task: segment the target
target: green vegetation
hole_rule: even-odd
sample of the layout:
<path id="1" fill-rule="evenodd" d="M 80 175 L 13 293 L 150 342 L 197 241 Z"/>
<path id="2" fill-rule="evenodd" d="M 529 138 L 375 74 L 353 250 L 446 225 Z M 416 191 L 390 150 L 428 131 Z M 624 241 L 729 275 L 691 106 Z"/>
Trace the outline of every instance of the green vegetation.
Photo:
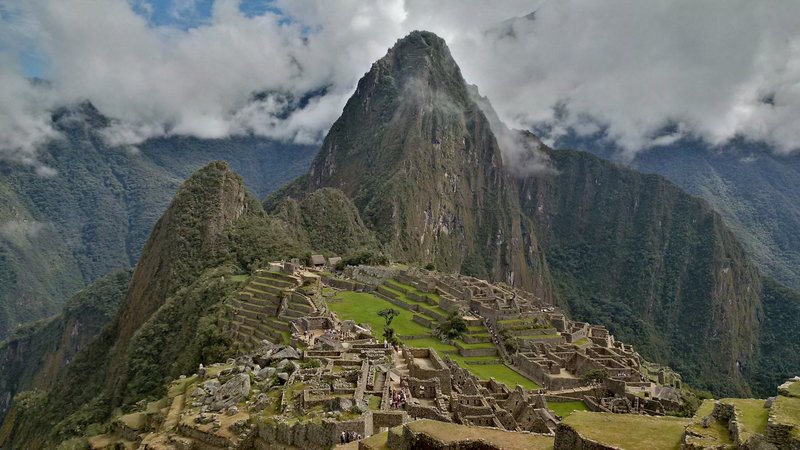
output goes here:
<path id="1" fill-rule="evenodd" d="M 705 400 L 697 410 L 694 418 L 692 422 L 686 429 L 693 434 L 700 437 L 691 437 L 689 442 L 695 442 L 710 447 L 717 445 L 726 445 L 733 444 L 733 440 L 729 430 L 727 429 L 726 425 L 711 417 L 715 403 L 713 400 Z"/>
<path id="2" fill-rule="evenodd" d="M 625 414 L 595 413 L 584 411 L 577 411 L 566 417 L 563 422 L 571 427 L 583 436 L 600 443 L 625 449 L 674 450 L 679 450 L 684 429 L 689 423 L 689 419 Z"/>
<path id="3" fill-rule="evenodd" d="M 634 346 L 645 358 L 671 366 L 690 384 L 723 395 L 744 394 L 748 392 L 746 380 L 734 369 L 736 360 L 744 355 L 755 355 L 761 286 L 756 266 L 750 261 L 733 234 L 709 206 L 684 192 L 661 177 L 634 172 L 585 153 L 564 150 L 554 152 L 553 161 L 560 176 L 531 178 L 521 187 L 522 211 L 533 213 L 541 204 L 550 205 L 549 214 L 530 214 L 538 226 L 540 243 L 557 286 L 561 303 L 571 312 L 573 318 L 605 326 L 619 339 Z M 724 283 L 731 288 L 722 296 L 715 274 L 727 273 Z M 721 308 L 728 312 L 720 315 L 708 315 Z M 588 179 L 605 180 L 599 184 L 585 183 Z M 721 330 L 721 335 L 712 337 L 712 330 Z M 724 267 L 721 259 L 713 255 L 724 255 Z M 745 332 L 741 324 L 750 324 Z M 636 205 L 632 211 L 625 205 Z"/>
<path id="4" fill-rule="evenodd" d="M 368 293 L 360 293 L 349 291 L 338 292 L 337 298 L 328 301 L 328 308 L 337 314 L 340 319 L 349 319 L 370 325 L 374 335 L 382 336 L 384 332 L 384 321 L 377 313 L 382 310 L 396 307 L 391 303 Z M 399 337 L 405 336 L 428 335 L 431 330 L 412 321 L 413 313 L 405 310 L 400 310 L 398 315 L 393 322 L 394 333 Z"/>
<path id="5" fill-rule="evenodd" d="M 42 177 L 30 166 L 0 164 L 3 168 L 0 194 L 0 341 L 20 324 L 58 314 L 65 301 L 79 289 L 114 270 L 128 268 L 135 264 L 156 221 L 167 208 L 181 181 L 211 161 L 225 160 L 247 180 L 248 187 L 260 198 L 305 171 L 318 146 L 277 143 L 260 137 L 240 137 L 225 139 L 200 139 L 178 136 L 151 139 L 139 145 L 135 154 L 124 149 L 108 147 L 98 133 L 111 122 L 88 102 L 60 109 L 54 113 L 53 119 L 60 136 L 48 142 L 40 151 L 42 162 L 58 173 L 51 177 Z"/>
<path id="6" fill-rule="evenodd" d="M 585 403 L 581 401 L 574 401 L 570 402 L 548 402 L 547 405 L 548 409 L 552 410 L 559 416 L 563 418 L 568 416 L 574 411 L 584 411 L 588 410 L 588 409 Z"/>
<path id="7" fill-rule="evenodd" d="M 429 336 L 425 338 L 409 339 L 403 339 L 403 343 L 412 347 L 431 348 L 438 352 L 440 356 L 446 355 L 477 376 L 483 379 L 494 378 L 513 387 L 519 384 L 528 389 L 538 389 L 538 385 L 499 362 L 498 357 L 472 357 L 466 358 L 458 355 L 456 347 L 443 343 L 437 338 L 432 335 L 432 330 L 412 321 L 413 313 L 402 308 L 392 323 L 396 336 Z M 336 298 L 328 301 L 328 307 L 341 319 L 349 319 L 370 325 L 374 334 L 379 336 L 383 334 L 385 322 L 378 314 L 381 310 L 396 308 L 393 304 L 372 294 L 343 291 L 337 294 Z M 469 364 L 469 362 L 485 362 L 498 360 L 498 364 Z M 479 346 L 474 348 L 490 348 L 493 344 L 473 344 Z M 459 341 L 460 345 L 469 346 L 471 345 Z"/>
<path id="8" fill-rule="evenodd" d="M 734 405 L 736 413 L 737 420 L 741 426 L 742 432 L 739 438 L 742 442 L 746 442 L 751 437 L 755 434 L 764 434 L 766 430 L 769 413 L 768 409 L 764 407 L 764 400 L 754 399 L 723 399 L 722 402 Z"/>
<path id="9" fill-rule="evenodd" d="M 462 336 L 466 332 L 468 331 L 466 322 L 456 311 L 438 326 L 438 330 L 441 335 L 449 339 L 456 339 Z"/>
<path id="10" fill-rule="evenodd" d="M 0 389 L 7 392 L 12 396 L 20 391 L 34 387 L 49 387 L 54 383 L 68 362 L 75 358 L 77 350 L 86 347 L 101 330 L 111 323 L 118 306 L 125 297 L 131 275 L 129 271 L 116 271 L 96 281 L 73 296 L 68 302 L 60 315 L 29 328 L 24 332 L 18 331 L 13 338 L 0 345 L 0 360 L 5 361 L 3 369 L 0 373 Z M 0 411 L 0 422 L 2 422 L 5 411 Z"/>
<path id="11" fill-rule="evenodd" d="M 384 318 L 384 327 L 383 336 L 386 341 L 393 344 L 397 344 L 397 339 L 393 328 L 391 328 L 391 324 L 395 317 L 399 316 L 399 312 L 393 308 L 387 308 L 382 310 L 377 313 L 379 316 Z"/>
<path id="12" fill-rule="evenodd" d="M 777 396 L 772 407 L 772 418 L 778 423 L 787 425 L 793 427 L 792 434 L 793 438 L 800 440 L 800 398 L 793 397 Z"/>

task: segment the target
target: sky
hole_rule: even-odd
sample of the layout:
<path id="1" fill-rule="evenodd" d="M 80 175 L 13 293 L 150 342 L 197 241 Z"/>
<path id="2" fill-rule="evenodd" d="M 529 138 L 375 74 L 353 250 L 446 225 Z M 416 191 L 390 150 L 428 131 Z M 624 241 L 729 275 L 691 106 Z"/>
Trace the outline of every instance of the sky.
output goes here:
<path id="1" fill-rule="evenodd" d="M 600 136 L 627 157 L 692 136 L 716 147 L 738 137 L 763 142 L 779 154 L 792 153 L 800 147 L 800 2 L 777 0 L 665 0 L 654 2 L 635 0 L 551 0 L 486 2 L 482 0 L 445 1 L 399 0 L 351 1 L 273 0 L 0 0 L 0 159 L 34 167 L 45 175 L 53 173 L 38 162 L 48 140 L 60 137 L 50 121 L 51 110 L 88 100 L 114 121 L 102 134 L 108 145 L 130 147 L 157 135 L 187 135 L 209 138 L 254 134 L 284 141 L 309 144 L 319 143 L 365 72 L 397 40 L 416 28 L 430 30 L 445 38 L 467 81 L 477 85 L 509 127 L 537 130 L 546 143 L 568 134 Z M 295 109 L 299 98 L 310 92 L 321 92 L 302 109 Z M 47 83 L 31 83 L 31 78 L 45 79 Z M 255 101 L 254 93 L 268 93 Z"/>

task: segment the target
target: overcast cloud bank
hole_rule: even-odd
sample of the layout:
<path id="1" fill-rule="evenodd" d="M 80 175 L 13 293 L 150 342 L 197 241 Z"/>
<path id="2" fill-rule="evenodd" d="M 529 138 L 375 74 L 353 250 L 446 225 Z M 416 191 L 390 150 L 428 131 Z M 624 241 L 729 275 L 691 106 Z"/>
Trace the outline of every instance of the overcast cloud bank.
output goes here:
<path id="1" fill-rule="evenodd" d="M 414 29 L 431 30 L 446 39 L 468 82 L 477 84 L 509 127 L 547 130 L 546 142 L 570 130 L 582 135 L 602 131 L 630 157 L 643 149 L 667 144 L 690 134 L 716 145 L 738 136 L 764 141 L 783 154 L 798 149 L 800 127 L 800 2 L 727 0 L 642 2 L 637 0 L 577 1 L 507 1 L 488 8 L 484 1 L 427 2 L 422 0 L 346 1 L 277 1 L 274 5 L 282 14 L 245 15 L 235 0 L 216 0 L 210 18 L 193 28 L 151 25 L 124 0 L 32 0 L 24 2 L 0 0 L 0 158 L 35 166 L 43 143 L 56 136 L 48 114 L 54 107 L 89 100 L 115 123 L 103 132 L 110 145 L 129 146 L 158 135 L 177 134 L 211 138 L 250 133 L 296 143 L 319 143 L 351 94 L 359 77 L 398 39 Z M 15 55 L 32 51 L 41 55 L 49 87 L 29 83 Z M 305 107 L 287 115 L 306 93 L 320 91 Z M 192 15 L 192 1 L 181 1 L 178 9 Z M 148 0 L 135 0 L 137 11 L 147 10 Z"/>

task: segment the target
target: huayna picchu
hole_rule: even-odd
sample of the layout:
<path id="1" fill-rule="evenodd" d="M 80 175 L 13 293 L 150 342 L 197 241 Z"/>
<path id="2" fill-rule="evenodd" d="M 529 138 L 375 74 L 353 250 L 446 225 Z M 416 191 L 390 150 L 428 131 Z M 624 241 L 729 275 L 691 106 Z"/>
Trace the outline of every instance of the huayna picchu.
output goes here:
<path id="1" fill-rule="evenodd" d="M 419 30 L 401 39 L 366 73 L 329 132 L 307 173 L 259 202 L 225 162 L 213 161 L 186 180 L 150 235 L 124 293 L 124 271 L 89 287 L 75 302 L 98 316 L 84 329 L 68 314 L 19 333 L 0 347 L 1 449 L 394 449 L 800 449 L 800 378 L 800 295 L 761 275 L 716 211 L 657 175 L 644 175 L 581 152 L 550 149 L 531 133 L 505 129 L 486 99 L 466 83 L 442 38 Z M 34 378 L 28 382 L 12 381 L 5 370 Z"/>

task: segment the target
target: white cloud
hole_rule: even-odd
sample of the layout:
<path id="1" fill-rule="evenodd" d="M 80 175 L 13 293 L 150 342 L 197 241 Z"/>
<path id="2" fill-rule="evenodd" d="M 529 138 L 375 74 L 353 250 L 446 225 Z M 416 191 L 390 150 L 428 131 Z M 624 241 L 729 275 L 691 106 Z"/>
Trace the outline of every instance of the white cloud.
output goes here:
<path id="1" fill-rule="evenodd" d="M 36 151 L 54 135 L 47 112 L 54 107 L 87 99 L 115 121 L 103 136 L 114 145 L 131 146 L 158 134 L 183 134 L 213 138 L 248 132 L 294 142 L 317 142 L 340 113 L 358 78 L 399 38 L 415 29 L 429 29 L 446 39 L 467 80 L 476 84 L 492 101 L 500 116 L 513 127 L 546 127 L 550 139 L 567 130 L 589 135 L 602 130 L 629 154 L 687 135 L 698 136 L 715 145 L 738 135 L 766 141 L 782 153 L 796 149 L 800 129 L 800 3 L 733 0 L 641 2 L 636 0 L 578 1 L 507 1 L 487 7 L 482 0 L 429 2 L 421 0 L 336 1 L 279 0 L 274 4 L 294 20 L 288 21 L 270 12 L 252 18 L 240 13 L 236 0 L 216 0 L 211 18 L 194 28 L 152 27 L 123 0 L 0 0 L 0 11 L 6 19 L 0 27 L 0 45 L 8 53 L 0 62 L 0 158 L 36 165 Z M 32 89 L 9 54 L 34 47 L 46 60 L 45 75 L 52 83 L 52 89 Z M 287 102 L 324 87 L 325 95 L 312 99 L 306 108 L 285 116 Z M 173 2 L 172 12 L 196 11 L 194 0 Z M 258 92 L 275 93 L 254 103 L 251 95 Z M 508 20 L 536 10 L 535 19 Z M 680 124 L 677 133 L 664 135 L 663 128 Z M 150 4 L 141 0 L 134 3 L 144 12 Z"/>
<path id="2" fill-rule="evenodd" d="M 23 240 L 33 240 L 37 238 L 46 225 L 44 223 L 33 220 L 21 219 L 23 220 L 10 220 L 0 223 L 0 238 L 7 241 L 16 242 Z"/>

